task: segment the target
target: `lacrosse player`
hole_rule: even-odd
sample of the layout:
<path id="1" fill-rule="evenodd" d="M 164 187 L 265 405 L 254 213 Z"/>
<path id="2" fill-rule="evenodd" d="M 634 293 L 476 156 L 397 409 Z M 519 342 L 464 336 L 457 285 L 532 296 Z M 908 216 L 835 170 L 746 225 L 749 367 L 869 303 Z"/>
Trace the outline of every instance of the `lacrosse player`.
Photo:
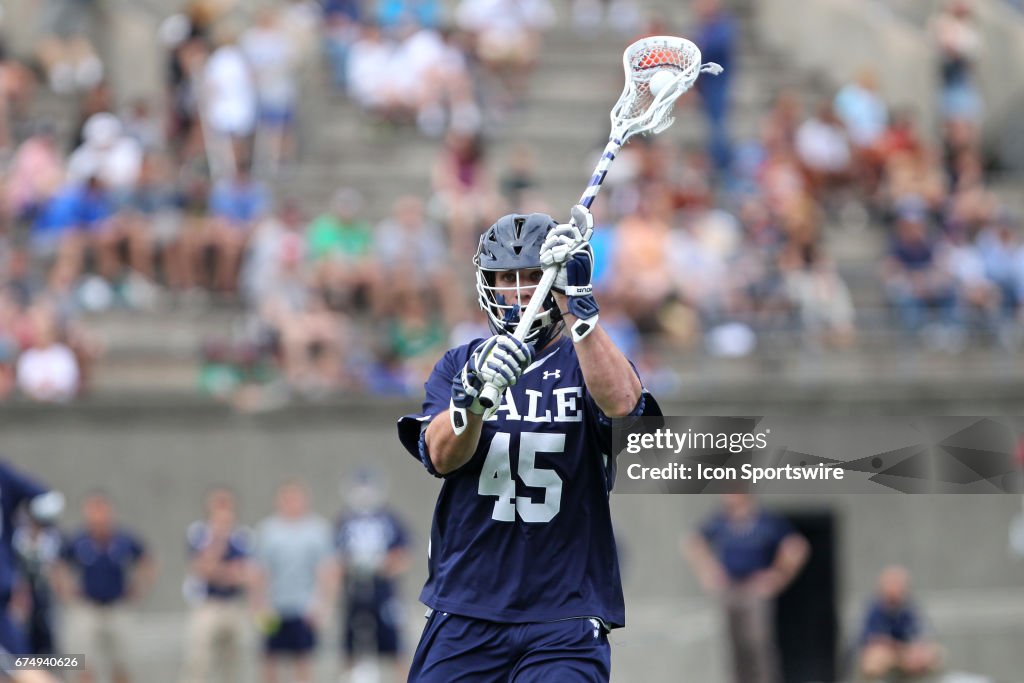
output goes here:
<path id="1" fill-rule="evenodd" d="M 431 609 L 412 664 L 409 680 L 425 683 L 461 681 L 572 682 L 608 681 L 611 672 L 607 630 L 624 625 L 624 605 L 608 498 L 616 476 L 610 417 L 661 415 L 655 399 L 645 392 L 634 368 L 598 324 L 599 307 L 592 293 L 593 252 L 587 241 L 594 221 L 582 204 L 573 209 L 573 222 L 559 226 L 548 214 L 503 216 L 482 235 L 475 257 L 477 294 L 493 335 L 450 350 L 439 361 L 427 381 L 423 412 L 399 419 L 401 443 L 433 474 L 444 479 L 434 514 L 429 550 L 429 576 L 420 598 Z M 553 294 L 549 295 L 522 343 L 512 336 L 521 312 L 529 303 L 546 266 L 559 268 Z M 486 410 L 478 399 L 488 383 L 498 388 L 501 398 L 496 410 Z"/>
<path id="2" fill-rule="evenodd" d="M 60 492 L 54 491 L 18 471 L 4 461 L 0 461 L 0 658 L 29 652 L 26 636 L 20 625 L 16 623 L 10 611 L 11 598 L 20 579 L 15 561 L 13 542 L 17 512 L 24 506 L 31 520 L 38 524 L 54 524 L 64 508 L 64 497 Z M 42 672 L 7 670 L 8 664 L 0 662 L 0 681 L 12 680 L 21 681 L 49 681 L 54 680 Z"/>

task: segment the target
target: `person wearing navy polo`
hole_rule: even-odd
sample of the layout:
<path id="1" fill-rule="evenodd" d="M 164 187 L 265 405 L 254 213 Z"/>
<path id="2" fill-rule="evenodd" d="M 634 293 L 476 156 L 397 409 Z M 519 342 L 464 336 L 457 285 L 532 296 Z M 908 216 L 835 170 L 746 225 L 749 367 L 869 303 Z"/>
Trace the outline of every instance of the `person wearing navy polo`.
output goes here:
<path id="1" fill-rule="evenodd" d="M 125 663 L 124 650 L 130 631 L 129 603 L 139 600 L 150 588 L 155 577 L 155 566 L 143 543 L 132 533 L 119 527 L 115 521 L 113 504 L 105 493 L 95 492 L 85 498 L 82 505 L 83 528 L 66 540 L 61 552 L 55 585 L 63 598 L 70 603 L 66 641 L 69 652 L 88 653 L 87 668 L 79 679 L 80 683 L 93 682 L 100 671 L 108 670 L 113 683 L 129 683 L 130 677 Z"/>
<path id="2" fill-rule="evenodd" d="M 206 519 L 191 524 L 186 532 L 190 566 L 184 589 L 185 597 L 194 606 L 186 632 L 186 655 L 181 683 L 205 683 L 213 670 L 219 666 L 225 682 L 237 683 L 240 679 L 241 660 L 250 621 L 245 598 L 245 591 L 251 570 L 252 536 L 249 530 L 237 524 L 235 494 L 227 487 L 216 487 L 206 495 Z"/>
<path id="3" fill-rule="evenodd" d="M 923 621 L 916 606 L 910 596 L 910 573 L 903 566 L 890 566 L 883 570 L 878 580 L 877 592 L 870 603 L 863 627 L 860 645 L 859 663 L 861 674 L 868 680 L 883 680 L 894 674 L 908 678 L 924 676 L 933 672 L 941 666 L 942 650 L 927 637 Z"/>
<path id="4" fill-rule="evenodd" d="M 706 521 L 685 547 L 685 553 L 704 589 L 721 600 L 725 608 L 732 653 L 733 680 L 737 683 L 780 683 L 781 672 L 775 639 L 774 618 L 775 597 L 790 583 L 805 563 L 808 555 L 808 543 L 784 519 L 759 507 L 753 497 L 744 493 L 731 493 L 722 496 L 722 509 Z"/>

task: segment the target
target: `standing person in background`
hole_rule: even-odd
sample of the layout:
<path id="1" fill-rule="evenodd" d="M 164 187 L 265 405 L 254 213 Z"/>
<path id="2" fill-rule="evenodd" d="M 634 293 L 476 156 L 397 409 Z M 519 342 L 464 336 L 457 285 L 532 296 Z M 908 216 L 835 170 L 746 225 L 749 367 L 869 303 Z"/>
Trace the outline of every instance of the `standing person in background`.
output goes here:
<path id="1" fill-rule="evenodd" d="M 977 126 L 981 123 L 982 105 L 981 96 L 976 85 L 975 65 L 982 47 L 982 36 L 976 25 L 970 3 L 966 0 L 950 0 L 933 20 L 931 28 L 938 49 L 940 64 L 942 114 L 946 122 L 963 121 Z"/>
<path id="2" fill-rule="evenodd" d="M 734 69 L 738 27 L 734 18 L 723 5 L 722 0 L 698 0 L 693 7 L 698 21 L 693 41 L 700 47 L 702 61 L 719 63 L 725 70 L 715 78 L 698 79 L 696 89 L 700 93 L 709 128 L 709 147 L 708 152 L 717 173 L 721 174 L 728 171 L 732 160 L 732 146 L 728 130 L 729 100 Z"/>
<path id="3" fill-rule="evenodd" d="M 750 494 L 734 493 L 723 495 L 721 510 L 713 515 L 684 546 L 684 552 L 705 591 L 721 600 L 726 611 L 733 662 L 733 680 L 737 683 L 778 683 L 782 680 L 774 628 L 775 598 L 794 578 L 806 562 L 809 551 L 807 542 L 783 518 L 761 509 Z"/>
<path id="4" fill-rule="evenodd" d="M 127 648 L 132 639 L 130 605 L 137 602 L 149 592 L 155 580 L 156 568 L 154 561 L 141 540 L 132 532 L 121 527 L 116 521 L 113 503 L 107 493 L 96 491 L 84 498 L 81 509 L 83 527 L 65 542 L 54 578 L 58 594 L 66 603 L 70 603 L 65 641 L 68 652 L 87 653 L 87 668 L 81 672 L 77 683 L 90 683 L 107 678 L 99 672 L 109 671 L 112 683 L 127 683 L 131 680 L 126 659 Z"/>
<path id="5" fill-rule="evenodd" d="M 371 471 L 357 472 L 347 493 L 347 508 L 339 518 L 336 537 L 337 553 L 344 587 L 343 604 L 345 619 L 343 646 L 352 680 L 380 680 L 369 676 L 377 673 L 377 660 L 388 660 L 395 669 L 395 681 L 402 677 L 401 607 L 397 593 L 397 581 L 410 567 L 408 535 L 404 524 L 386 504 L 386 492 L 377 474 Z"/>
<path id="6" fill-rule="evenodd" d="M 224 683 L 241 683 L 241 662 L 250 624 L 244 595 L 251 571 L 252 538 L 249 530 L 237 525 L 235 494 L 227 487 L 216 487 L 207 494 L 205 502 L 206 518 L 188 526 L 187 541 L 190 559 L 189 572 L 185 585 L 185 595 L 194 603 L 186 638 L 187 647 L 182 683 L 204 683 L 209 680 L 213 670 L 219 668 Z"/>
<path id="7" fill-rule="evenodd" d="M 275 502 L 276 513 L 262 522 L 257 531 L 257 568 L 253 591 L 254 606 L 266 636 L 263 665 L 264 683 L 277 683 L 279 665 L 286 660 L 293 665 L 289 680 L 295 683 L 309 683 L 312 679 L 311 655 L 316 645 L 317 632 L 329 617 L 330 606 L 334 604 L 331 532 L 329 522 L 309 510 L 309 494 L 304 482 L 292 480 L 281 485 L 277 490 Z"/>

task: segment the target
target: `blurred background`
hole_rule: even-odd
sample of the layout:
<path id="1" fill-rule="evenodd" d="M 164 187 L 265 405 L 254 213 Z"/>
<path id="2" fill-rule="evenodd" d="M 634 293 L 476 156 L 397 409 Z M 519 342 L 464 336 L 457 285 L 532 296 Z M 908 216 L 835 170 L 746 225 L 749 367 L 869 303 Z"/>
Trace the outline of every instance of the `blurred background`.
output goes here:
<path id="1" fill-rule="evenodd" d="M 0 448 L 13 464 L 69 495 L 68 531 L 79 523 L 78 505 L 97 487 L 109 492 L 120 518 L 144 540 L 159 569 L 127 651 L 138 680 L 175 681 L 183 660 L 189 609 L 180 589 L 188 569 L 186 528 L 203 514 L 203 492 L 219 481 L 236 490 L 239 522 L 252 526 L 274 510 L 274 490 L 290 475 L 308 481 L 314 510 L 332 520 L 347 503 L 338 485 L 361 464 L 378 468 L 407 527 L 413 560 L 402 591 L 409 639 L 420 630 L 414 599 L 426 566 L 422 560 L 436 483 L 400 451 L 392 421 L 415 407 L 426 375 L 443 350 L 487 331 L 475 302 L 471 258 L 480 232 L 507 211 L 546 211 L 563 220 L 582 190 L 608 134 L 608 112 L 622 88 L 621 50 L 638 36 L 686 35 L 727 70 L 682 98 L 668 132 L 629 142 L 594 206 L 601 320 L 640 368 L 648 386 L 673 414 L 1021 414 L 1024 289 L 1024 72 L 1024 12 L 1017 0 L 722 0 L 265 0 L 7 0 L 0 21 Z M 883 566 L 904 564 L 949 666 L 994 681 L 1023 681 L 1024 575 L 1007 542 L 1019 500 L 996 496 L 767 499 L 811 542 L 811 561 L 792 587 L 796 612 L 779 629 L 788 681 L 839 680 L 854 671 L 866 606 Z M 725 625 L 678 549 L 719 501 L 628 496 L 613 500 L 625 558 L 630 627 L 613 635 L 616 681 L 728 680 Z M 320 647 L 318 675 L 333 681 L 339 651 L 331 634 Z"/>

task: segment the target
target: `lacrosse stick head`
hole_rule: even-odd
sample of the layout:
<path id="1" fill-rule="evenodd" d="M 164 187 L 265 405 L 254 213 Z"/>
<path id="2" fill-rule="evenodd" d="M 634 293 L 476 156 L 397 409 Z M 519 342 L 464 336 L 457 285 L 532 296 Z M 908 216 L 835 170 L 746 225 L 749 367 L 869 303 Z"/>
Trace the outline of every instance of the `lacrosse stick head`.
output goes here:
<path id="1" fill-rule="evenodd" d="M 612 136 L 623 143 L 630 137 L 639 133 L 657 134 L 669 127 L 674 120 L 671 113 L 676 100 L 693 86 L 701 72 L 717 74 L 723 69 L 715 63 L 701 64 L 701 52 L 694 43 L 684 38 L 671 36 L 653 36 L 636 41 L 625 50 L 623 57 L 625 76 L 625 88 L 611 111 Z M 674 78 L 668 82 L 655 94 L 651 91 L 650 82 L 654 74 L 664 71 L 674 74 Z"/>

